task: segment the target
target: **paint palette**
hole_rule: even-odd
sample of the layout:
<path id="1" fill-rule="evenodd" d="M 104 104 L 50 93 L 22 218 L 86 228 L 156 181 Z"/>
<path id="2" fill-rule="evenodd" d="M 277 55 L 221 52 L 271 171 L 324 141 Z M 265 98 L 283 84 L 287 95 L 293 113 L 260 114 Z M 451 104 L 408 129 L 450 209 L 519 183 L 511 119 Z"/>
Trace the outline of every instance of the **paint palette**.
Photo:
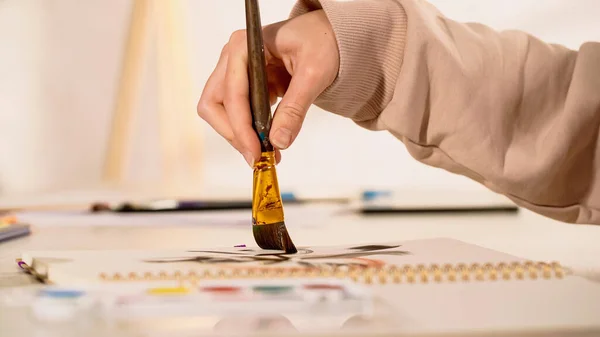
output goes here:
<path id="1" fill-rule="evenodd" d="M 204 282 L 195 288 L 154 288 L 142 293 L 115 297 L 112 303 L 106 303 L 107 314 L 116 319 L 131 318 L 165 317 L 165 315 L 176 316 L 225 316 L 290 315 L 317 315 L 321 316 L 350 315 L 371 315 L 371 297 L 366 288 L 356 284 L 334 279 L 288 280 L 272 280 L 229 280 Z"/>
<path id="2" fill-rule="evenodd" d="M 372 298 L 368 288 L 362 285 L 342 280 L 326 278 L 298 279 L 283 279 L 274 279 L 216 280 L 199 284 L 193 287 L 149 288 L 116 287 L 72 288 L 50 286 L 34 291 L 22 290 L 7 292 L 0 292 L 0 305 L 28 311 L 35 322 L 77 322 L 92 318 L 106 322 L 127 322 L 156 321 L 168 319 L 180 319 L 217 318 L 221 320 L 249 320 L 283 316 L 294 322 L 311 322 L 310 328 L 314 328 L 316 319 L 329 324 L 344 321 L 350 317 L 358 316 L 365 317 L 372 315 Z"/>

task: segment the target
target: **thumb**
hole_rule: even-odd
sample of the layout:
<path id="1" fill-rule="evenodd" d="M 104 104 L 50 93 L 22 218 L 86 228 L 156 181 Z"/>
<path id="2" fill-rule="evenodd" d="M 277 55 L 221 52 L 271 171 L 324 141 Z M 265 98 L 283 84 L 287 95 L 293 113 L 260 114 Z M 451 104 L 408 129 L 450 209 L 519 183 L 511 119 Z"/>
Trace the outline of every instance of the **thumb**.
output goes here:
<path id="1" fill-rule="evenodd" d="M 307 111 L 319 94 L 315 88 L 317 87 L 316 82 L 311 80 L 311 76 L 297 74 L 291 78 L 290 84 L 275 112 L 272 123 L 270 134 L 271 143 L 278 149 L 287 149 L 294 141 L 299 133 L 306 115 Z"/>

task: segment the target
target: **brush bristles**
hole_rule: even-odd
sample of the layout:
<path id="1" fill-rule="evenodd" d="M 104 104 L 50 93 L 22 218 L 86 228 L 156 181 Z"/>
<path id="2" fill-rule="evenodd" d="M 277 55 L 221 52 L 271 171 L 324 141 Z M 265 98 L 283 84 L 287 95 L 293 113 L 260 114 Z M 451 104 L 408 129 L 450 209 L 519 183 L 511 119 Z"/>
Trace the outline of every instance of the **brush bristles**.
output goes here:
<path id="1" fill-rule="evenodd" d="M 297 253 L 297 249 L 291 239 L 288 233 L 284 222 L 279 222 L 273 224 L 253 225 L 253 234 L 256 242 L 261 249 L 278 250 L 282 250 L 290 254 Z"/>

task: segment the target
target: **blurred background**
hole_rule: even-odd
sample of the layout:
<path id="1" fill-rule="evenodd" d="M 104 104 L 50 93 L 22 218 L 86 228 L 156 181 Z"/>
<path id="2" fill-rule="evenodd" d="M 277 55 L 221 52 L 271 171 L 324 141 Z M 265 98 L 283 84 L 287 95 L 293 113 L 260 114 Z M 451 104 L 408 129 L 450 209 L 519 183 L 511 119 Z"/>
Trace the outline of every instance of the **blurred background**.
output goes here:
<path id="1" fill-rule="evenodd" d="M 91 188 L 102 184 L 102 171 L 132 10 L 132 1 L 78 0 L 0 0 L 0 165 L 0 195 L 7 196 L 62 190 Z M 439 190 L 477 191 L 483 195 L 489 192 L 465 178 L 420 164 L 411 158 L 401 143 L 387 133 L 366 131 L 347 120 L 312 107 L 306 120 L 303 131 L 293 146 L 283 153 L 283 160 L 279 168 L 282 190 L 327 190 L 345 193 L 367 188 L 385 188 L 428 191 L 432 196 Z M 477 21 L 497 29 L 521 29 L 549 42 L 559 43 L 575 49 L 586 40 L 600 40 L 600 0 L 453 0 L 431 0 L 445 15 L 457 21 Z M 184 0 L 183 24 L 188 53 L 192 100 L 185 101 L 184 108 L 170 113 L 196 116 L 196 102 L 217 61 L 221 49 L 233 31 L 245 27 L 244 5 L 242 0 Z M 156 45 L 150 45 L 141 93 L 131 134 L 132 150 L 127 163 L 124 185 L 151 186 L 161 179 L 159 124 L 157 114 L 158 81 L 156 67 Z M 199 118 L 195 118 L 193 128 L 201 141 L 195 153 L 173 152 L 170 158 L 177 158 L 182 173 L 189 168 L 187 158 L 200 158 L 201 168 L 197 171 L 198 179 L 185 186 L 191 190 L 208 191 L 216 189 L 247 192 L 251 187 L 251 172 L 241 156 Z M 261 0 L 263 24 L 286 19 L 293 5 L 294 0 Z"/>

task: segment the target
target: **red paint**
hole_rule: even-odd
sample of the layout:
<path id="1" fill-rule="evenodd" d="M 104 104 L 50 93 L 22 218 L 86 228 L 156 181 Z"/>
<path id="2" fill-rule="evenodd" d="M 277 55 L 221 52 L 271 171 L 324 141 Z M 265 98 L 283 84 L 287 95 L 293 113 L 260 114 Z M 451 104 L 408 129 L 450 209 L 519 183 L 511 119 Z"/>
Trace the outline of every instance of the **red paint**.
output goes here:
<path id="1" fill-rule="evenodd" d="M 223 293 L 235 293 L 240 291 L 241 289 L 238 287 L 214 286 L 215 287 L 205 287 L 201 288 L 201 290 L 206 292 Z"/>

